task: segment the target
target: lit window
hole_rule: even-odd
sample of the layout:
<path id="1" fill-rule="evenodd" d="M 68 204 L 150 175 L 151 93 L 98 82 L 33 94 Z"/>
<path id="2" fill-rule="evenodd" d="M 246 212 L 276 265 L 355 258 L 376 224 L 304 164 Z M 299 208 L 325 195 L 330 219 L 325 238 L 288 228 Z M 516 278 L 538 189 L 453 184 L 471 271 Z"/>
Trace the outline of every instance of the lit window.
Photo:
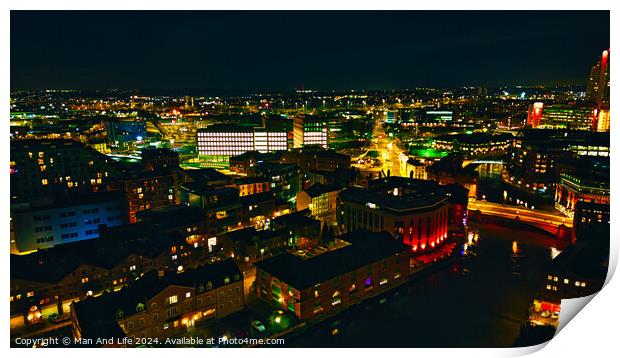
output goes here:
<path id="1" fill-rule="evenodd" d="M 569 284 L 569 279 L 564 278 L 566 279 L 564 279 L 564 284 Z"/>
<path id="2" fill-rule="evenodd" d="M 178 298 L 177 295 L 173 295 L 175 296 L 171 296 L 167 298 L 167 303 L 169 304 L 173 304 L 178 302 Z"/>
<path id="3" fill-rule="evenodd" d="M 186 298 L 190 298 L 191 296 L 191 292 L 187 292 L 185 296 Z"/>

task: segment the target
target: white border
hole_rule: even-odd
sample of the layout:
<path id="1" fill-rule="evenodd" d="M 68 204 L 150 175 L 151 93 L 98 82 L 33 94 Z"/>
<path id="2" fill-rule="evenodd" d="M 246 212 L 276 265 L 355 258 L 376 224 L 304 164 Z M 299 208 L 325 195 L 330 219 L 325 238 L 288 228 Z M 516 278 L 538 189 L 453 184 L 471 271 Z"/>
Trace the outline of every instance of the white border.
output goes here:
<path id="1" fill-rule="evenodd" d="M 374 10 L 406 9 L 417 10 L 605 10 L 611 9 L 611 48 L 616 49 L 618 28 L 615 12 L 618 2 L 593 0 L 585 1 L 570 0 L 558 1 L 524 0 L 517 2 L 483 1 L 478 0 L 460 1 L 446 1 L 436 0 L 431 2 L 397 1 L 391 0 L 371 1 L 367 0 L 349 1 L 326 0 L 278 1 L 269 0 L 255 1 L 221 0 L 217 2 L 176 0 L 172 1 L 129 1 L 125 0 L 93 1 L 62 0 L 50 1 L 39 0 L 5 1 L 0 5 L 4 8 L 0 16 L 0 26 L 2 30 L 1 44 L 3 65 L 1 75 L 5 90 L 0 94 L 4 108 L 8 108 L 10 89 L 10 15 L 9 10 L 47 10 L 74 9 L 78 10 L 117 9 L 129 10 L 156 9 L 160 10 L 235 9 L 263 10 L 270 9 L 290 9 L 339 10 L 343 9 Z M 618 280 L 609 282 L 610 274 L 607 285 L 599 296 L 592 298 L 594 302 L 576 316 L 573 323 L 566 326 L 538 355 L 551 356 L 607 356 L 614 355 L 616 348 L 619 293 Z M 222 349 L 196 352 L 161 349 L 148 351 L 148 355 L 200 354 L 270 356 L 315 356 L 319 354 L 339 355 L 382 354 L 379 350 L 357 349 L 320 351 L 301 349 L 226 350 Z M 533 353 L 546 345 L 519 349 L 414 349 L 402 349 L 390 350 L 390 354 L 450 357 L 456 355 L 465 357 L 510 356 Z M 609 271 L 615 271 L 618 257 L 618 225 L 612 214 L 612 256 Z M 48 350 L 44 354 L 71 356 L 84 354 L 102 356 L 110 352 L 104 350 L 61 350 Z M 616 199 L 615 190 L 618 173 L 617 157 L 612 154 L 612 212 L 617 214 L 620 203 Z M 5 274 L 1 279 L 6 298 L 9 288 L 8 279 L 9 261 L 6 255 L 2 263 Z M 0 140 L 0 152 L 5 156 L 4 163 L 9 160 L 8 136 Z M 8 174 L 6 170 L 0 189 L 5 199 L 9 197 Z M 36 350 L 14 350 L 5 354 L 25 356 L 37 354 Z M 2 327 L 5 339 L 2 348 L 8 350 L 9 344 L 9 324 Z M 115 350 L 112 354 L 135 355 L 146 350 Z M 2 314 L 6 320 L 9 311 L 8 300 L 1 300 Z M 2 230 L 8 238 L 8 219 L 2 220 Z M 612 143 L 619 142 L 620 131 L 612 132 Z M 5 218 L 10 217 L 6 201 L 2 208 Z M 611 84 L 619 83 L 617 75 L 613 71 Z M 616 92 L 612 84 L 612 98 Z M 610 149 L 615 152 L 615 145 Z"/>

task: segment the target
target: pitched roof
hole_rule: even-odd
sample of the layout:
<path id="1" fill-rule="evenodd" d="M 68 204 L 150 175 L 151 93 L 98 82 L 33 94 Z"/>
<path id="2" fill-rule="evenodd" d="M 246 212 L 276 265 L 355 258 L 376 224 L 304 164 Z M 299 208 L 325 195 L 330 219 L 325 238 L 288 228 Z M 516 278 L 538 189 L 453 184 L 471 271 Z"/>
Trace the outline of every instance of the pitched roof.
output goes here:
<path id="1" fill-rule="evenodd" d="M 82 301 L 74 302 L 71 309 L 75 311 L 83 336 L 88 337 L 107 337 L 114 333 L 120 334 L 117 329 L 118 325 L 116 322 L 117 312 L 122 311 L 123 315 L 127 316 L 137 312 L 138 303 L 145 304 L 149 300 L 171 285 L 193 288 L 211 283 L 212 289 L 243 280 L 241 272 L 232 258 L 211 264 L 202 266 L 179 274 L 167 271 L 161 278 L 156 271 L 151 271 L 118 292 L 107 293 L 97 297 L 91 297 Z M 102 332 L 108 333 L 108 335 L 101 336 Z M 228 276 L 229 282 L 224 282 Z"/>

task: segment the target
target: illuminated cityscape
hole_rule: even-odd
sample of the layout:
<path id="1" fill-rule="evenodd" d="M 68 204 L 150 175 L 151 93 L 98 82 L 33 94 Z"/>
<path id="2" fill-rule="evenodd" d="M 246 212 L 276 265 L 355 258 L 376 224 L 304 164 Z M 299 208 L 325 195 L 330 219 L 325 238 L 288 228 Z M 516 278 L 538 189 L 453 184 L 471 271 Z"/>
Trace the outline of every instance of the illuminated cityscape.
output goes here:
<path id="1" fill-rule="evenodd" d="M 609 12 L 492 12 L 357 12 L 169 12 L 169 27 L 180 26 L 174 41 L 159 27 L 160 12 L 13 11 L 11 15 L 10 172 L 10 330 L 12 347 L 54 346 L 87 347 L 509 347 L 537 345 L 554 337 L 562 311 L 561 299 L 586 296 L 602 290 L 609 263 L 610 211 L 610 84 Z M 93 60 L 95 45 L 84 39 L 113 18 L 123 23 L 106 35 L 115 38 L 135 29 L 143 39 L 164 37 L 161 43 L 113 44 L 123 60 L 106 53 Z M 538 55 L 526 55 L 519 41 L 475 24 L 461 35 L 457 27 L 471 21 L 499 26 L 512 20 L 522 26 L 537 22 L 521 35 L 528 41 L 562 38 Z M 52 22 L 64 23 L 49 35 L 56 40 L 73 24 L 85 27 L 72 46 L 91 61 L 82 68 L 72 61 L 64 44 L 54 49 L 32 34 Z M 325 43 L 296 42 L 311 30 L 286 35 L 255 23 L 310 22 L 320 24 Z M 388 20 L 397 28 L 380 30 L 366 39 L 332 39 L 344 26 L 368 30 L 372 22 Z M 37 45 L 62 60 L 27 57 Z M 418 32 L 414 38 L 393 34 L 411 22 Z M 447 36 L 426 29 L 438 21 L 449 23 Z M 169 44 L 183 54 L 173 59 L 158 59 Z M 574 47 L 553 61 L 547 62 L 546 53 L 560 51 L 567 42 Z M 490 44 L 497 61 L 486 62 L 483 48 Z M 226 30 L 219 21 L 238 24 L 244 31 Z M 215 42 L 202 42 L 198 36 L 218 38 Z M 188 42 L 175 42 L 191 30 Z M 375 36 L 395 38 L 380 44 Z M 47 73 L 56 64 L 60 75 Z M 483 35 L 482 43 L 469 41 Z"/>

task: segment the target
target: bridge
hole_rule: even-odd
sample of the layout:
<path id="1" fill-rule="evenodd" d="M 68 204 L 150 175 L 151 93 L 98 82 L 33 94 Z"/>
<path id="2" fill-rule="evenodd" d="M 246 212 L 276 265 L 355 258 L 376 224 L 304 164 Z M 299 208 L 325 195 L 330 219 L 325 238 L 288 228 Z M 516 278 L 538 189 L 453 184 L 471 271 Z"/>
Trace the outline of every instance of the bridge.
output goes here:
<path id="1" fill-rule="evenodd" d="M 476 159 L 472 161 L 471 160 L 471 164 L 504 164 L 503 160 L 485 159 Z"/>
<path id="2" fill-rule="evenodd" d="M 531 226 L 539 228 L 555 236 L 559 239 L 570 239 L 572 232 L 572 220 L 562 215 L 539 210 L 534 210 L 516 206 L 500 204 L 483 201 L 470 200 L 468 207 L 469 215 L 472 219 L 487 216 L 513 220 L 524 223 Z"/>
<path id="3" fill-rule="evenodd" d="M 472 159 L 464 160 L 462 164 L 462 167 L 466 167 L 470 165 L 475 166 L 482 164 L 502 165 L 503 166 L 504 165 L 504 161 L 500 159 L 490 158 L 478 158 L 476 159 Z"/>
<path id="4" fill-rule="evenodd" d="M 142 160 L 141 156 L 136 155 L 120 154 L 107 154 L 107 156 L 115 160 L 123 158 L 138 160 Z"/>

